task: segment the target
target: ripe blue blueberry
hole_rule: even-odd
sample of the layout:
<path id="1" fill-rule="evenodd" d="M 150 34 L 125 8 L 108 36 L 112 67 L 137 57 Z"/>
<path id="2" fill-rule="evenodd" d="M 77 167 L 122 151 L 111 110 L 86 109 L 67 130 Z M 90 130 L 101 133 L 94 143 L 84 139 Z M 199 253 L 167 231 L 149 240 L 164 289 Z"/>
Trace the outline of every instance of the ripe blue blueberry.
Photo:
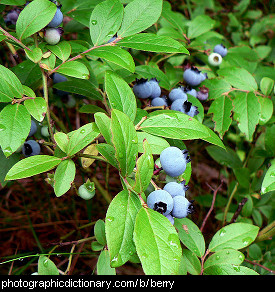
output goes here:
<path id="1" fill-rule="evenodd" d="M 207 73 L 204 73 L 200 72 L 201 80 L 202 83 L 205 79 L 208 79 L 208 77 Z"/>
<path id="2" fill-rule="evenodd" d="M 172 215 L 170 214 L 169 214 L 165 216 L 171 223 L 173 226 L 174 224 L 174 219 Z"/>
<path id="3" fill-rule="evenodd" d="M 32 136 L 36 133 L 37 129 L 37 127 L 36 123 L 32 120 L 31 121 L 31 126 L 30 131 L 28 137 Z"/>
<path id="4" fill-rule="evenodd" d="M 227 49 L 223 44 L 219 44 L 215 46 L 213 50 L 214 53 L 217 53 L 223 57 L 225 57 L 227 54 Z"/>
<path id="5" fill-rule="evenodd" d="M 27 140 L 23 145 L 22 149 L 22 153 L 23 153 L 25 157 L 28 157 L 40 154 L 41 149 L 39 144 L 36 141 L 32 140 Z"/>
<path id="6" fill-rule="evenodd" d="M 168 105 L 167 101 L 165 97 L 159 97 L 152 99 L 151 104 L 151 106 L 168 106 Z"/>
<path id="7" fill-rule="evenodd" d="M 180 99 L 183 100 L 187 100 L 187 96 L 182 87 L 177 87 L 179 88 L 175 88 L 170 91 L 169 96 L 170 101 L 173 102 Z"/>
<path id="8" fill-rule="evenodd" d="M 190 214 L 194 211 L 194 208 L 192 202 L 190 202 L 183 196 L 176 196 L 173 198 L 174 204 L 173 209 L 171 213 L 172 216 L 176 218 L 184 218 Z"/>
<path id="9" fill-rule="evenodd" d="M 220 54 L 216 53 L 211 53 L 208 57 L 208 61 L 210 65 L 215 66 L 219 66 L 222 62 L 222 56 Z"/>
<path id="10" fill-rule="evenodd" d="M 160 97 L 161 93 L 161 89 L 159 85 L 159 81 L 155 78 L 153 78 L 148 81 L 148 82 L 151 86 L 152 91 L 150 97 L 154 99 L 155 98 Z"/>
<path id="11" fill-rule="evenodd" d="M 200 84 L 201 82 L 201 74 L 200 76 L 201 71 L 200 71 L 196 68 L 195 67 L 191 67 L 191 68 L 186 69 L 183 74 L 183 78 L 188 85 L 192 86 L 196 86 Z"/>
<path id="12" fill-rule="evenodd" d="M 142 79 L 136 79 L 136 82 L 134 86 L 133 87 L 133 91 L 136 97 L 143 99 L 149 98 L 151 96 L 152 92 L 152 87 L 150 83 L 149 84 L 148 79 L 140 78 Z"/>
<path id="13" fill-rule="evenodd" d="M 58 6 L 55 14 L 53 18 L 49 24 L 48 23 L 48 27 L 52 28 L 57 27 L 62 23 L 63 19 L 63 12 L 62 14 L 60 7 L 61 9 L 60 5 L 59 8 Z"/>
<path id="14" fill-rule="evenodd" d="M 200 90 L 199 92 L 198 90 L 197 97 L 198 99 L 202 101 L 203 101 L 207 100 L 209 95 L 208 92 L 209 94 L 209 89 L 203 85 L 203 86 L 199 88 Z"/>
<path id="15" fill-rule="evenodd" d="M 187 85 L 188 86 L 183 87 L 184 94 L 185 93 L 191 95 L 195 97 L 197 96 L 197 91 L 191 87 Z"/>
<path id="16" fill-rule="evenodd" d="M 16 9 L 11 11 L 6 15 L 6 16 L 4 20 L 6 25 L 8 26 L 12 25 L 16 25 L 17 20 L 20 13 L 20 10 Z"/>
<path id="17" fill-rule="evenodd" d="M 188 186 L 184 184 L 184 182 L 179 183 L 175 182 L 170 182 L 166 184 L 163 189 L 167 191 L 173 197 L 180 195 L 178 196 L 185 196 L 185 190 L 186 192 L 189 188 Z"/>
<path id="18" fill-rule="evenodd" d="M 59 43 L 61 36 L 63 32 L 63 29 L 60 27 L 56 28 L 47 28 L 44 33 L 44 38 L 47 43 L 51 45 L 55 45 L 55 44 Z"/>
<path id="19" fill-rule="evenodd" d="M 152 192 L 151 192 L 147 198 L 147 203 L 148 207 L 164 215 L 165 216 L 169 214 L 172 211 L 173 207 L 173 199 L 169 193 L 167 191 L 163 190 L 156 190 Z"/>
<path id="20" fill-rule="evenodd" d="M 163 150 L 160 155 L 160 162 L 162 167 L 166 174 L 172 177 L 176 177 L 180 175 L 185 171 L 187 163 L 191 161 L 189 154 L 187 150 L 183 150 L 183 151 L 176 147 L 172 146 Z"/>
<path id="21" fill-rule="evenodd" d="M 68 79 L 64 76 L 58 73 L 54 73 L 52 77 L 53 81 L 53 84 L 61 83 L 62 82 L 66 82 Z M 59 96 L 64 97 L 66 97 L 69 93 L 65 91 L 63 91 L 59 89 L 53 88 L 53 93 L 54 93 Z"/>
<path id="22" fill-rule="evenodd" d="M 193 117 L 199 113 L 198 109 L 197 107 L 192 105 L 192 103 L 187 101 L 187 100 L 177 100 L 173 102 L 171 106 L 171 110 L 179 111 L 192 117 Z"/>

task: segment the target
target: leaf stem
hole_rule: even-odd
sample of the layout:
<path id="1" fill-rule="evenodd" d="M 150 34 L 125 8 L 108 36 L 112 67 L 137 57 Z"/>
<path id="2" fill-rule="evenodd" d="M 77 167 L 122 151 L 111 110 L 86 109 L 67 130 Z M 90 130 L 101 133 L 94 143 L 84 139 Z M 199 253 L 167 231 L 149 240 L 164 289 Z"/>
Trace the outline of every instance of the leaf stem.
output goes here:
<path id="1" fill-rule="evenodd" d="M 0 26 L 0 31 L 6 36 L 11 39 L 19 45 L 25 49 L 29 51 L 31 51 L 31 49 L 30 49 L 26 46 L 19 40 L 17 39 L 5 30 Z"/>

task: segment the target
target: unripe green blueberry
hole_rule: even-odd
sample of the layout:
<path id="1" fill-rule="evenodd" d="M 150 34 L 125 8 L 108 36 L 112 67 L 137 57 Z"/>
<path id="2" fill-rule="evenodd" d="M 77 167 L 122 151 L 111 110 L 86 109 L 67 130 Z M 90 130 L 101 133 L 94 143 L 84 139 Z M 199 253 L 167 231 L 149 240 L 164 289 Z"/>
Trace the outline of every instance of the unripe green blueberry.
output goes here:
<path id="1" fill-rule="evenodd" d="M 55 44 L 59 43 L 62 33 L 63 30 L 60 28 L 48 28 L 45 30 L 44 37 L 45 41 L 49 44 L 51 45 L 55 45 Z"/>
<path id="2" fill-rule="evenodd" d="M 219 66 L 222 62 L 222 56 L 220 54 L 216 53 L 211 53 L 208 58 L 208 61 L 210 65 L 215 66 Z"/>
<path id="3" fill-rule="evenodd" d="M 92 185 L 88 186 L 85 184 L 84 184 L 79 187 L 78 192 L 80 197 L 86 200 L 88 200 L 94 197 L 95 193 L 95 190 L 93 186 Z"/>

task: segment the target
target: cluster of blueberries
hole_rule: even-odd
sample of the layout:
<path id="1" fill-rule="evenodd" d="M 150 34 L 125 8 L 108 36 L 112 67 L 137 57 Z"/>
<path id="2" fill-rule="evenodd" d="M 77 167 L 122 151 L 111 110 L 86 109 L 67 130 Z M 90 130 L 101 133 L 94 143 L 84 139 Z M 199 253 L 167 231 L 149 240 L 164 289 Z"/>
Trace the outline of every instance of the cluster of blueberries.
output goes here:
<path id="1" fill-rule="evenodd" d="M 44 38 L 47 43 L 51 45 L 55 45 L 55 44 L 59 43 L 61 36 L 63 33 L 63 28 L 59 27 L 63 21 L 63 14 L 61 10 L 62 5 L 58 5 L 56 1 L 52 0 L 49 0 L 57 5 L 57 9 L 55 14 L 53 18 L 49 24 L 48 23 L 47 27 L 44 32 Z"/>
<path id="2" fill-rule="evenodd" d="M 137 79 L 133 87 L 133 91 L 136 97 L 142 99 L 151 99 L 151 106 L 156 107 L 161 106 L 168 107 L 172 110 L 179 111 L 192 117 L 196 116 L 199 112 L 197 107 L 192 104 L 188 99 L 188 95 L 192 95 L 202 101 L 207 99 L 209 90 L 206 86 L 199 87 L 198 91 L 193 88 L 199 85 L 203 81 L 208 78 L 206 73 L 203 73 L 195 67 L 192 67 L 185 70 L 183 74 L 183 78 L 187 86 L 180 86 L 171 90 L 168 96 L 169 97 L 161 95 L 161 89 L 159 85 L 159 81 L 155 78 L 149 80 L 144 78 Z"/>
<path id="3" fill-rule="evenodd" d="M 214 66 L 218 66 L 222 63 L 223 57 L 225 57 L 227 54 L 227 48 L 222 44 L 217 44 L 214 48 L 212 53 L 208 56 L 208 61 L 210 65 Z"/>
<path id="4" fill-rule="evenodd" d="M 167 217 L 170 222 L 174 225 L 174 218 L 183 218 L 192 213 L 194 209 L 193 205 L 193 201 L 188 201 L 184 193 L 190 188 L 183 182 L 178 183 L 176 182 L 170 182 L 165 185 L 163 189 L 156 190 L 150 193 L 147 198 L 147 203 L 148 207 L 158 212 Z M 168 175 L 172 177 L 177 177 L 184 173 L 186 169 L 187 164 L 191 161 L 189 154 L 187 150 L 182 150 L 174 146 L 170 146 L 162 151 L 160 155 L 160 159 L 161 167 L 165 172 Z"/>
<path id="5" fill-rule="evenodd" d="M 57 8 L 56 12 L 53 18 L 47 26 L 44 31 L 44 38 L 47 43 L 53 45 L 57 44 L 60 40 L 63 30 L 60 26 L 63 21 L 63 14 L 61 10 L 62 5 L 59 5 L 57 1 L 53 0 L 48 0 L 56 4 Z M 12 25 L 16 25 L 17 20 L 21 11 L 18 9 L 14 9 L 9 12 L 6 16 L 4 20 L 6 25 L 8 26 Z M 28 2 L 25 4 L 27 5 L 30 3 Z"/>

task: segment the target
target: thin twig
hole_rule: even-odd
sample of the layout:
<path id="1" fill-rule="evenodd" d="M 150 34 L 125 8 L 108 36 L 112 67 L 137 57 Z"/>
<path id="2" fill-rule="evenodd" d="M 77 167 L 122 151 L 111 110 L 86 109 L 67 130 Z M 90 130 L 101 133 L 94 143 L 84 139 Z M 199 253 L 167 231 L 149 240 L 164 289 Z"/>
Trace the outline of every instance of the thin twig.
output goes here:
<path id="1" fill-rule="evenodd" d="M 248 260 L 249 259 L 245 259 L 243 260 L 253 265 L 256 265 L 268 271 L 273 274 L 275 274 L 275 271 L 268 268 L 256 262 Z"/>
<path id="2" fill-rule="evenodd" d="M 220 184 L 216 189 L 215 189 L 209 185 L 207 184 L 210 189 L 214 192 L 213 195 L 212 203 L 210 208 L 207 214 L 202 223 L 200 230 L 202 232 L 207 221 L 212 211 L 213 211 L 216 198 L 218 192 L 222 186 L 223 182 L 222 180 Z"/>
<path id="3" fill-rule="evenodd" d="M 3 34 L 12 40 L 25 49 L 29 51 L 31 51 L 31 49 L 30 49 L 26 46 L 19 40 L 15 38 L 15 37 L 10 34 L 0 26 L 0 32 L 1 30 Z"/>
<path id="4" fill-rule="evenodd" d="M 232 218 L 229 224 L 236 222 L 237 217 L 238 217 L 242 210 L 244 206 L 248 199 L 249 198 L 244 198 L 239 204 L 237 209 Z"/>

